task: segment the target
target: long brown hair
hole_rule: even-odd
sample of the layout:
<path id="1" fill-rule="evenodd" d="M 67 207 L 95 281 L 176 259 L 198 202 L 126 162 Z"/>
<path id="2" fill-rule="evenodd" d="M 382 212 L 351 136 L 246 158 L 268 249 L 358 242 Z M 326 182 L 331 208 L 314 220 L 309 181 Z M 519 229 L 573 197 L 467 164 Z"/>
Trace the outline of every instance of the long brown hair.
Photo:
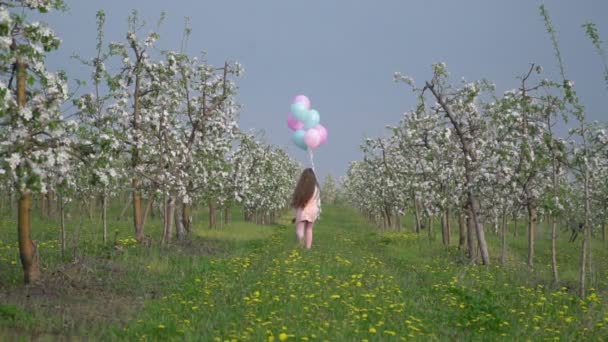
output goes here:
<path id="1" fill-rule="evenodd" d="M 310 168 L 303 169 L 303 171 L 299 179 L 293 194 L 291 204 L 292 208 L 301 208 L 305 206 L 312 197 L 318 184 L 314 171 Z"/>

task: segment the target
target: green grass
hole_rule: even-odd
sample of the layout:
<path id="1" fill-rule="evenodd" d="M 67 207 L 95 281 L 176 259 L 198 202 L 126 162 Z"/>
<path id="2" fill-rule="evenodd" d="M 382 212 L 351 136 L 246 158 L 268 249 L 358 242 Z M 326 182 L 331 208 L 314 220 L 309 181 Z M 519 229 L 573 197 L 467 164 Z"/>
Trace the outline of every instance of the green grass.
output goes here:
<path id="1" fill-rule="evenodd" d="M 561 236 L 558 244 L 561 284 L 554 286 L 551 281 L 550 248 L 546 226 L 539 229 L 534 272 L 526 268 L 526 236 L 509 237 L 507 266 L 498 266 L 499 238 L 488 231 L 493 266 L 471 266 L 456 247 L 443 248 L 440 236 L 429 242 L 425 231 L 418 236 L 408 232 L 379 232 L 351 209 L 325 206 L 322 220 L 315 227 L 313 250 L 305 250 L 297 246 L 293 229 L 286 216 L 277 226 L 263 226 L 237 221 L 215 230 L 208 230 L 202 213 L 197 216 L 194 234 L 187 243 L 146 247 L 129 243 L 130 222 L 113 222 L 111 230 L 122 243 L 119 248 L 101 246 L 98 233 L 99 221 L 85 222 L 79 229 L 81 247 L 62 259 L 58 253 L 56 224 L 47 220 L 37 221 L 36 239 L 46 244 L 40 251 L 46 266 L 46 285 L 61 300 L 85 301 L 84 307 L 66 305 L 64 310 L 48 310 L 42 305 L 28 305 L 14 299 L 0 306 L 0 334 L 13 338 L 58 338 L 75 337 L 104 340 L 172 340 L 229 341 L 233 340 L 274 341 L 326 340 L 330 341 L 455 340 L 605 340 L 608 335 L 608 276 L 604 265 L 608 264 L 608 247 L 600 241 L 594 241 L 592 257 L 595 265 L 591 289 L 585 299 L 576 297 L 577 266 L 580 243 L 567 243 L 567 236 Z M 21 272 L 14 246 L 14 222 L 3 220 L 0 226 L 0 287 L 20 295 Z M 47 294 L 30 296 L 36 304 L 55 303 Z M 146 228 L 154 236 L 160 236 L 160 222 L 156 219 Z"/>

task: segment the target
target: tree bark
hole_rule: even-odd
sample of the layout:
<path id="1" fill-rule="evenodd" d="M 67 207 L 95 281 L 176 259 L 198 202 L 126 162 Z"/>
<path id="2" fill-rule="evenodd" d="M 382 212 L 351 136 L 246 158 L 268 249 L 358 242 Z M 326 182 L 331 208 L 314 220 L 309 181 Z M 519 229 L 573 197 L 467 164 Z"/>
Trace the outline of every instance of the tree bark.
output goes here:
<path id="1" fill-rule="evenodd" d="M 395 216 L 395 227 L 397 231 L 401 231 L 402 229 L 402 225 L 401 216 L 398 211 L 397 213 L 396 211 Z"/>
<path id="2" fill-rule="evenodd" d="M 175 210 L 175 196 L 171 194 L 165 202 L 164 226 L 163 236 L 161 242 L 164 244 L 171 242 L 172 233 L 172 229 Z"/>
<path id="3" fill-rule="evenodd" d="M 551 247 L 552 267 L 552 271 L 554 283 L 557 284 L 559 283 L 559 280 L 557 264 L 557 256 L 556 245 L 557 237 L 556 224 L 556 220 L 555 216 L 552 216 L 551 221 Z"/>
<path id="4" fill-rule="evenodd" d="M 132 178 L 133 193 L 132 194 L 133 214 L 135 234 L 136 239 L 140 242 L 144 240 L 143 222 L 142 207 L 142 202 L 141 195 L 139 189 L 139 180 L 136 176 Z"/>
<path id="5" fill-rule="evenodd" d="M 147 223 L 147 218 L 149 214 L 153 215 L 154 211 L 152 207 L 153 207 L 154 198 L 154 194 L 150 194 L 146 207 L 144 210 L 142 224 L 142 226 L 145 226 L 146 221 Z"/>
<path id="6" fill-rule="evenodd" d="M 391 211 L 387 204 L 386 206 L 385 204 L 384 210 L 384 214 L 386 218 L 386 228 L 388 228 L 388 229 L 392 228 L 391 213 Z"/>
<path id="7" fill-rule="evenodd" d="M 429 240 L 429 242 L 433 240 L 432 229 L 433 219 L 432 215 L 428 215 L 428 222 L 427 233 Z"/>
<path id="8" fill-rule="evenodd" d="M 217 217 L 216 208 L 215 204 L 211 201 L 208 202 L 209 214 L 209 229 L 216 228 Z"/>
<path id="9" fill-rule="evenodd" d="M 501 226 L 501 252 L 500 263 L 503 265 L 507 264 L 506 263 L 506 242 L 507 228 L 506 211 L 504 208 L 503 211 Z"/>
<path id="10" fill-rule="evenodd" d="M 527 204 L 528 218 L 528 259 L 527 264 L 530 268 L 534 268 L 534 250 L 536 225 L 537 215 L 537 210 L 535 206 L 531 204 Z"/>
<path id="11" fill-rule="evenodd" d="M 59 196 L 60 216 L 60 226 L 61 232 L 60 231 L 61 252 L 61 256 L 63 260 L 65 256 L 66 246 L 66 237 L 65 216 L 65 205 L 64 200 L 62 195 Z"/>
<path id="12" fill-rule="evenodd" d="M 231 218 L 230 219 L 231 208 L 230 206 L 226 206 L 224 209 L 224 222 L 227 226 L 230 222 Z"/>
<path id="13" fill-rule="evenodd" d="M 175 215 L 176 236 L 179 241 L 183 241 L 185 238 L 185 228 L 183 224 L 182 216 L 180 215 Z M 185 205 L 180 199 L 176 205 L 176 209 L 174 210 L 178 213 L 182 212 L 183 214 L 183 208 Z"/>
<path id="14" fill-rule="evenodd" d="M 102 215 L 103 235 L 103 243 L 106 244 L 107 242 L 108 237 L 107 226 L 107 195 L 105 191 L 104 191 L 102 195 Z"/>
<path id="15" fill-rule="evenodd" d="M 417 199 L 413 195 L 414 206 L 415 212 L 414 210 L 415 218 L 415 232 L 418 234 L 420 232 L 421 224 L 420 216 L 419 207 Z"/>
<path id="16" fill-rule="evenodd" d="M 444 246 L 449 246 L 450 242 L 449 221 L 449 211 L 450 210 L 446 209 L 442 216 L 442 239 Z"/>
<path id="17" fill-rule="evenodd" d="M 489 254 L 485 238 L 485 234 L 481 223 L 477 214 L 479 211 L 479 204 L 477 198 L 473 195 L 471 190 L 469 190 L 469 196 L 472 208 L 471 212 L 474 226 L 475 230 L 475 234 L 482 259 L 482 263 L 489 266 L 490 262 Z"/>
<path id="18" fill-rule="evenodd" d="M 475 224 L 472 216 L 472 210 L 469 203 L 467 206 L 467 239 L 469 255 L 471 262 L 476 263 L 477 261 L 477 249 L 475 243 Z"/>
<path id="19" fill-rule="evenodd" d="M 41 275 L 39 257 L 35 243 L 31 239 L 31 209 L 32 197 L 29 189 L 22 190 L 18 205 L 18 236 L 20 256 L 24 273 L 24 283 L 29 284 L 38 281 Z"/>
<path id="20" fill-rule="evenodd" d="M 191 232 L 192 221 L 193 221 L 192 217 L 191 208 L 190 204 L 184 203 L 182 204 L 181 213 L 181 217 L 183 228 L 184 226 L 185 233 L 189 235 Z"/>
<path id="21" fill-rule="evenodd" d="M 465 217 L 461 212 L 459 215 L 459 219 L 458 223 L 459 227 L 459 250 L 463 250 L 467 248 L 466 246 L 467 244 L 467 230 L 465 224 Z"/>

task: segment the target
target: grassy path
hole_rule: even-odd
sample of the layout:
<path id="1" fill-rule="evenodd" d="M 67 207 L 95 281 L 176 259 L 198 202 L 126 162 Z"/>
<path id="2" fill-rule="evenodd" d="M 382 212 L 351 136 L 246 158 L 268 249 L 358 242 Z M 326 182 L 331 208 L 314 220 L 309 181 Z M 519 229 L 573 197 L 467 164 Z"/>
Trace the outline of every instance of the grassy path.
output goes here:
<path id="1" fill-rule="evenodd" d="M 502 340 L 523 339 L 568 340 L 586 338 L 604 340 L 607 335 L 608 315 L 605 301 L 595 292 L 581 302 L 565 288 L 549 290 L 542 285 L 533 286 L 515 276 L 514 271 L 495 266 L 485 268 L 459 264 L 459 252 L 453 248 L 446 250 L 437 243 L 430 245 L 425 238 L 406 233 L 376 233 L 357 215 L 348 209 L 330 208 L 315 228 L 315 239 L 312 250 L 303 250 L 296 245 L 293 229 L 289 224 L 278 228 L 264 244 L 250 253 L 225 259 L 215 259 L 201 265 L 179 290 L 148 306 L 143 314 L 124 331 L 129 338 L 231 341 L 249 340 L 262 341 L 296 341 L 319 340 L 335 341 L 448 340 Z"/>
<path id="2" fill-rule="evenodd" d="M 539 239 L 537 272 L 529 272 L 520 260 L 525 260 L 517 239 L 511 244 L 509 266 L 470 266 L 455 246 L 445 249 L 438 240 L 429 242 L 426 234 L 377 232 L 352 209 L 325 207 L 321 221 L 315 226 L 315 238 L 312 251 L 297 247 L 293 226 L 285 222 L 277 227 L 263 227 L 240 222 L 220 230 L 200 228 L 189 243 L 167 247 L 141 247 L 124 238 L 124 251 L 102 249 L 98 258 L 91 256 L 89 262 L 71 274 L 79 287 L 88 283 L 87 291 L 75 297 L 72 286 L 53 302 L 36 306 L 0 306 L 0 327 L 5 326 L 17 336 L 28 336 L 20 331 L 38 331 L 36 341 L 56 337 L 110 340 L 265 341 L 297 341 L 506 340 L 608 340 L 608 305 L 607 301 L 608 272 L 595 274 L 599 290 L 593 290 L 583 299 L 578 298 L 567 277 L 576 277 L 576 247 L 563 246 L 561 266 L 564 279 L 560 287 L 551 287 L 543 273 L 550 270 L 543 241 Z M 0 254 L 9 268 L 0 272 L 13 282 L 18 281 L 19 273 L 14 245 L 11 241 Z M 86 304 L 79 312 L 63 306 L 60 313 L 47 308 L 57 306 L 67 298 Z M 594 259 L 600 265 L 608 263 L 608 250 L 594 249 Z M 130 310 L 113 320 L 95 318 L 100 312 L 111 316 L 122 308 Z M 49 268 L 63 267 L 63 263 L 50 258 Z M 76 271 L 95 269 L 76 279 Z"/>
<path id="3" fill-rule="evenodd" d="M 402 335 L 412 338 L 424 334 L 425 325 L 407 310 L 403 294 L 398 284 L 379 258 L 366 247 L 364 225 L 355 217 L 338 221 L 336 216 L 344 216 L 338 211 L 329 211 L 315 228 L 314 249 L 305 250 L 296 246 L 294 233 L 290 226 L 279 228 L 263 246 L 246 255 L 225 259 L 213 260 L 198 269 L 180 291 L 167 296 L 157 303 L 149 305 L 141 319 L 128 327 L 126 333 L 130 336 L 157 338 L 181 338 L 201 340 L 308 340 L 356 340 L 395 337 Z"/>

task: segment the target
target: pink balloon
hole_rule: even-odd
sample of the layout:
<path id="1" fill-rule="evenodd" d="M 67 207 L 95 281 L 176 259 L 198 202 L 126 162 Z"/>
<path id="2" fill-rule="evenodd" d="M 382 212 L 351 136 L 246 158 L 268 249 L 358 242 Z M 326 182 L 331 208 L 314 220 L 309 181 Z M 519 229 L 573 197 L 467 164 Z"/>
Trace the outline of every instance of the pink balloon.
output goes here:
<path id="1" fill-rule="evenodd" d="M 298 95 L 294 98 L 293 103 L 303 102 L 306 107 L 306 109 L 309 109 L 309 111 L 311 107 L 311 103 L 308 97 L 304 95 Z"/>
<path id="2" fill-rule="evenodd" d="M 306 144 L 310 149 L 314 149 L 318 147 L 320 145 L 321 141 L 321 136 L 318 130 L 314 129 L 310 129 L 308 130 L 307 130 L 304 136 L 304 141 Z"/>
<path id="3" fill-rule="evenodd" d="M 301 121 L 298 121 L 290 112 L 288 115 L 287 124 L 289 128 L 293 131 L 296 131 L 301 129 L 305 126 L 304 125 Z"/>
<path id="4" fill-rule="evenodd" d="M 320 124 L 319 124 L 314 127 L 314 129 L 315 129 L 319 132 L 321 140 L 320 144 L 323 144 L 327 139 L 327 133 L 328 135 L 326 128 Z"/>

